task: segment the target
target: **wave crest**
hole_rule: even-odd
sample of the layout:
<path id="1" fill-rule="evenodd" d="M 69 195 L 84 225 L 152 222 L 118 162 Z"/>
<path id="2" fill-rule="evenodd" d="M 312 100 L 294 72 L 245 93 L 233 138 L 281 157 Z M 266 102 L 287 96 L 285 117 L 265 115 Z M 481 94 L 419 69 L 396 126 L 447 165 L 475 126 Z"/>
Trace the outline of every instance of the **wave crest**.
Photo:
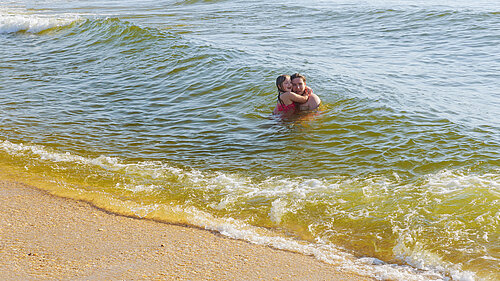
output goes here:
<path id="1" fill-rule="evenodd" d="M 80 20 L 79 16 L 74 14 L 52 15 L 21 14 L 16 14 L 5 12 L 0 12 L 0 34 L 4 34 L 22 32 L 26 32 L 35 34 L 54 28 L 61 27 L 69 25 L 74 22 Z"/>

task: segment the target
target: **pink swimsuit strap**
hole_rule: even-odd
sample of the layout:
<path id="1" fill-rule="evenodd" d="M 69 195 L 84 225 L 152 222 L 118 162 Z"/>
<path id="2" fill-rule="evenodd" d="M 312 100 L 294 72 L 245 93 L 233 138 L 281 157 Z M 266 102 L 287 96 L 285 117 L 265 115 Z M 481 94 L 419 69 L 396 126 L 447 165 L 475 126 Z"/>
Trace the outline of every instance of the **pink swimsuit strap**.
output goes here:
<path id="1" fill-rule="evenodd" d="M 296 106 L 295 107 L 295 103 L 292 103 L 288 105 L 285 105 L 281 99 L 280 96 L 283 92 L 279 92 L 278 96 L 278 100 L 277 109 L 279 111 L 287 111 L 294 110 Z"/>

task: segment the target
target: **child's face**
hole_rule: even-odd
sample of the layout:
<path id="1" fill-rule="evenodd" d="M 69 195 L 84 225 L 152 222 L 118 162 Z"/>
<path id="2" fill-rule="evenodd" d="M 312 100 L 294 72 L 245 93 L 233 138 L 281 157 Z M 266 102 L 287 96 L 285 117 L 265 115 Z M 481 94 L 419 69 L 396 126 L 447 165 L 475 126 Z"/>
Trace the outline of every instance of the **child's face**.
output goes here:
<path id="1" fill-rule="evenodd" d="M 306 87 L 306 85 L 304 81 L 300 78 L 296 78 L 291 82 L 293 86 L 293 88 L 292 86 L 294 92 L 298 94 L 302 94 L 304 91 Z"/>
<path id="2" fill-rule="evenodd" d="M 291 79 L 287 78 L 282 82 L 281 87 L 284 92 L 288 92 L 291 91 L 292 87 Z"/>

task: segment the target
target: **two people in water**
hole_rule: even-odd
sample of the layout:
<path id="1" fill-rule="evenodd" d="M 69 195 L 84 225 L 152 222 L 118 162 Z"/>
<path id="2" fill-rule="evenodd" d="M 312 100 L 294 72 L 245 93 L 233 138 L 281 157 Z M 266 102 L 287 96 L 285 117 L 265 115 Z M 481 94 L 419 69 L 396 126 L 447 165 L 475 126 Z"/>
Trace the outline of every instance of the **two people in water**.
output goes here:
<path id="1" fill-rule="evenodd" d="M 315 109 L 320 105 L 321 101 L 319 97 L 313 93 L 312 89 L 306 85 L 306 76 L 296 73 L 291 76 L 287 75 L 280 75 L 276 80 L 276 85 L 278 89 L 278 100 L 275 108 L 273 112 L 274 115 L 288 116 L 301 111 L 306 111 Z"/>

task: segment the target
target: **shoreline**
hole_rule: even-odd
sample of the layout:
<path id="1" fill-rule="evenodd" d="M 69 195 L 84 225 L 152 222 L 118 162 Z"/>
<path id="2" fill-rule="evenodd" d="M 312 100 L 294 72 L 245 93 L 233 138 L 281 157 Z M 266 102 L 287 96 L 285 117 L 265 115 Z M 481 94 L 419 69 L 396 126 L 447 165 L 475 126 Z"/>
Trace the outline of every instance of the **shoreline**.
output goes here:
<path id="1" fill-rule="evenodd" d="M 119 215 L 97 208 L 89 203 L 55 196 L 37 188 L 16 181 L 0 179 L 0 225 L 0 276 L 5 280 L 41 279 L 76 280 L 374 280 L 376 279 L 343 271 L 332 265 L 319 261 L 313 257 L 229 238 L 215 232 L 188 226 L 171 224 Z"/>

